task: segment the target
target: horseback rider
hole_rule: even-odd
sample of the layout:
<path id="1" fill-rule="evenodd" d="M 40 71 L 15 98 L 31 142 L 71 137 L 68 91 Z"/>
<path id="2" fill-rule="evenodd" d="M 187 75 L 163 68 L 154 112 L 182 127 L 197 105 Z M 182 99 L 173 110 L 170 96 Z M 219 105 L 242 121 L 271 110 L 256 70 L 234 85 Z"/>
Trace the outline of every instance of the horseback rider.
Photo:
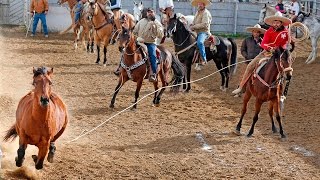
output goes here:
<path id="1" fill-rule="evenodd" d="M 77 25 L 79 23 L 80 19 L 81 13 L 84 7 L 84 4 L 88 1 L 86 0 L 78 0 L 78 3 L 76 4 L 75 13 L 75 19 L 74 24 Z"/>
<path id="2" fill-rule="evenodd" d="M 162 13 L 166 15 L 167 18 L 171 18 L 173 14 L 174 4 L 173 5 L 173 0 L 162 0 L 160 1 L 159 2 L 159 8 Z"/>
<path id="3" fill-rule="evenodd" d="M 134 34 L 138 36 L 137 41 L 141 43 L 143 43 L 147 46 L 148 54 L 151 64 L 152 73 L 149 77 L 149 81 L 153 82 L 157 81 L 157 75 L 156 77 L 157 71 L 156 49 L 157 47 L 156 42 L 156 38 L 162 39 L 163 35 L 163 27 L 159 21 L 155 19 L 155 13 L 153 9 L 154 8 L 148 8 L 147 11 L 147 17 L 140 20 L 136 25 L 133 31 Z"/>
<path id="4" fill-rule="evenodd" d="M 286 11 L 284 7 L 283 0 L 278 0 L 278 2 L 275 7 L 276 10 L 282 12 L 280 13 L 284 13 L 285 15 Z"/>
<path id="5" fill-rule="evenodd" d="M 193 23 L 189 26 L 191 30 L 196 32 L 197 34 L 197 45 L 199 49 L 202 60 L 202 65 L 206 64 L 207 62 L 205 48 L 204 41 L 211 35 L 210 30 L 210 26 L 212 19 L 211 13 L 206 8 L 206 6 L 210 5 L 212 3 L 208 0 L 192 0 L 191 2 L 192 6 L 198 7 L 198 9 L 195 15 Z"/>
<path id="6" fill-rule="evenodd" d="M 261 46 L 264 50 L 258 55 L 249 63 L 241 80 L 240 84 L 238 88 L 231 93 L 236 94 L 238 94 L 242 92 L 243 87 L 246 83 L 248 79 L 253 72 L 257 63 L 258 63 L 260 59 L 267 57 L 269 58 L 274 50 L 280 47 L 284 48 L 282 49 L 287 49 L 289 42 L 289 37 L 290 35 L 286 27 L 287 26 L 293 22 L 288 18 L 282 16 L 282 13 L 278 12 L 275 13 L 277 14 L 265 18 L 264 21 L 266 24 L 270 25 L 270 28 L 265 32 L 264 37 L 261 43 Z"/>
<path id="7" fill-rule="evenodd" d="M 298 0 L 291 0 L 291 2 L 292 2 L 289 10 L 290 18 L 292 22 L 295 22 L 300 12 L 300 6 L 298 2 L 296 1 Z"/>

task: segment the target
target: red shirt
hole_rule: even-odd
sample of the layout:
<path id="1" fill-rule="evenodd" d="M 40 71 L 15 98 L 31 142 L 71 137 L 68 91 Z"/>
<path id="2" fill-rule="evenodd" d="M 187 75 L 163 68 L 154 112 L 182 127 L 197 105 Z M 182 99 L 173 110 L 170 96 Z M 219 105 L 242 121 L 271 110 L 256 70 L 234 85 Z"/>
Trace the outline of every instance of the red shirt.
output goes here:
<path id="1" fill-rule="evenodd" d="M 285 49 L 287 49 L 288 40 L 289 36 L 287 28 L 282 29 L 284 30 L 279 31 L 275 31 L 273 27 L 271 27 L 265 32 L 264 37 L 261 43 L 261 47 L 266 50 L 270 50 L 270 48 L 274 48 L 281 47 Z"/>

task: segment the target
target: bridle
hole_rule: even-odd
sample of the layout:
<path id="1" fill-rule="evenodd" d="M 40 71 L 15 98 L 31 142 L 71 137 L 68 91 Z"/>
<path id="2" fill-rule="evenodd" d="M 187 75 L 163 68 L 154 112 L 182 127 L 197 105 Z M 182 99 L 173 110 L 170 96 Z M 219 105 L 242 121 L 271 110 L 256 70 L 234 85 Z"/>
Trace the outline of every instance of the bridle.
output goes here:
<path id="1" fill-rule="evenodd" d="M 174 26 L 168 33 L 170 36 L 171 38 L 173 35 L 173 33 L 175 33 L 177 29 L 177 25 L 178 21 L 180 21 L 180 18 L 176 18 L 175 23 L 174 21 Z M 184 39 L 182 43 L 178 44 L 174 43 L 175 46 L 179 46 L 179 47 L 183 45 L 189 38 L 192 34 L 191 32 L 187 30 L 187 26 L 186 28 L 184 24 L 184 23 L 181 22 L 184 26 L 184 27 L 188 32 L 188 36 Z"/>

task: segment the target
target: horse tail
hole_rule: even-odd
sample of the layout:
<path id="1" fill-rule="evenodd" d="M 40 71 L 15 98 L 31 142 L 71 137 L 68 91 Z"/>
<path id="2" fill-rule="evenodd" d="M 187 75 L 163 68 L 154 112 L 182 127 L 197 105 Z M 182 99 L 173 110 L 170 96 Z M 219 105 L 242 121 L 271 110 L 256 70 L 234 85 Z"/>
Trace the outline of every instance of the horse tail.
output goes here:
<path id="1" fill-rule="evenodd" d="M 232 50 L 230 62 L 231 67 L 230 68 L 231 75 L 234 75 L 236 73 L 237 65 L 237 46 L 235 41 L 233 40 L 235 39 L 229 38 L 227 39 L 231 42 L 232 46 Z"/>
<path id="2" fill-rule="evenodd" d="M 12 142 L 18 135 L 16 129 L 16 124 L 14 124 L 6 133 L 6 134 L 3 140 L 5 141 L 9 141 L 7 140 L 12 139 Z"/>
<path id="3" fill-rule="evenodd" d="M 172 54 L 171 53 L 172 59 L 172 63 L 171 67 L 173 70 L 174 74 L 173 78 L 171 82 L 173 82 L 174 83 L 172 84 L 177 86 L 173 86 L 172 89 L 174 91 L 178 91 L 180 85 L 185 77 L 186 72 L 185 67 L 179 60 L 176 55 Z"/>
<path id="4" fill-rule="evenodd" d="M 60 35 L 67 33 L 73 26 L 73 24 L 72 24 L 68 27 L 69 28 L 63 31 L 59 32 Z"/>

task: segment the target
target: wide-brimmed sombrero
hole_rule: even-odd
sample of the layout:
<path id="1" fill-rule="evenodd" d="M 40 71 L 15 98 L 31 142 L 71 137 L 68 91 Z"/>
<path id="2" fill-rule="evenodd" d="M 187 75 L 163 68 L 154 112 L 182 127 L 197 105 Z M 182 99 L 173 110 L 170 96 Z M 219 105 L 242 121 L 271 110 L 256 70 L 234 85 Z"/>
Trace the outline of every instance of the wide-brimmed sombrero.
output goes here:
<path id="1" fill-rule="evenodd" d="M 247 27 L 246 29 L 247 31 L 253 33 L 251 32 L 255 30 L 256 31 L 258 31 L 263 34 L 267 31 L 266 30 L 262 28 L 261 27 L 259 24 L 257 24 L 252 27 Z"/>
<path id="2" fill-rule="evenodd" d="M 286 26 L 292 23 L 292 21 L 288 18 L 284 17 L 281 12 L 277 11 L 279 12 L 276 12 L 273 16 L 269 16 L 264 19 L 264 22 L 269 25 L 272 25 L 273 21 L 277 20 L 282 22 L 284 26 Z"/>
<path id="3" fill-rule="evenodd" d="M 211 4 L 210 0 L 192 0 L 191 3 L 192 6 L 198 6 L 198 3 L 204 3 L 206 7 L 207 6 Z"/>

